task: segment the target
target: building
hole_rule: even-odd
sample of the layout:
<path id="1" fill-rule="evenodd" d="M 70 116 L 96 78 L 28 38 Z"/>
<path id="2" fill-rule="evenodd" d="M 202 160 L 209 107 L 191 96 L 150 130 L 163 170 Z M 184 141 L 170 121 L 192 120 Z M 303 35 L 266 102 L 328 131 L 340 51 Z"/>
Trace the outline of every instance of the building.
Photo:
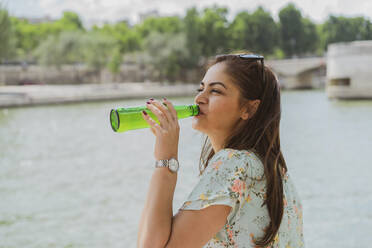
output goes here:
<path id="1" fill-rule="evenodd" d="M 362 41 L 346 42 L 330 44 L 328 47 L 327 64 L 327 77 L 326 92 L 329 98 L 348 99 L 359 99 L 372 98 L 372 40 Z"/>

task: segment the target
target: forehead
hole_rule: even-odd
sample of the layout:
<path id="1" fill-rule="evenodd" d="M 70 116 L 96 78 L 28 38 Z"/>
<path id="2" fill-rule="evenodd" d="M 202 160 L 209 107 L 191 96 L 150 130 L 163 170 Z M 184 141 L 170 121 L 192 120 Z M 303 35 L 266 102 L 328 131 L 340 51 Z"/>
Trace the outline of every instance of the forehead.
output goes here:
<path id="1" fill-rule="evenodd" d="M 232 88 L 232 83 L 230 78 L 225 72 L 225 64 L 223 63 L 217 63 L 209 68 L 206 73 L 202 81 L 203 83 L 204 81 L 204 86 L 206 86 L 211 82 L 221 82 L 225 85 L 227 89 Z"/>

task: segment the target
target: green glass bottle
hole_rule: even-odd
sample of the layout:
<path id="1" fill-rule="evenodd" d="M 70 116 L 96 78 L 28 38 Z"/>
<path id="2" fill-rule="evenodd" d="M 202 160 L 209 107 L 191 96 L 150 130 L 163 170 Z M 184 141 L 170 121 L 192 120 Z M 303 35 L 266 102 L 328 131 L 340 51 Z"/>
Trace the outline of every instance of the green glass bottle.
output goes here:
<path id="1" fill-rule="evenodd" d="M 142 111 L 145 110 L 149 116 L 153 119 L 159 124 L 160 124 L 157 118 L 147 107 L 143 106 L 136 107 L 131 107 L 112 109 L 110 112 L 110 121 L 113 131 L 118 132 L 124 132 L 130 130 L 140 129 L 144 128 L 148 128 L 151 126 L 147 122 L 142 116 Z M 174 105 L 175 111 L 176 109 L 178 119 L 181 119 L 189 117 L 199 115 L 199 106 L 195 104 L 192 105 Z"/>

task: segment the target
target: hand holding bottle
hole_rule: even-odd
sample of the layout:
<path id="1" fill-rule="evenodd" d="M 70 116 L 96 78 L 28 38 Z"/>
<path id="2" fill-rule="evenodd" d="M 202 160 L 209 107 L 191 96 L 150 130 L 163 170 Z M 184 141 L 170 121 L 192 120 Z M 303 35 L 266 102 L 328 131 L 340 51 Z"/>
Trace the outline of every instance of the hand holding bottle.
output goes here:
<path id="1" fill-rule="evenodd" d="M 149 116 L 149 115 L 144 109 L 142 112 L 143 117 L 150 126 L 151 131 L 156 137 L 155 147 L 154 154 L 156 160 L 175 158 L 178 159 L 178 153 L 179 133 L 180 129 L 178 121 L 177 113 L 172 103 L 164 98 L 162 104 L 158 101 L 154 100 L 150 100 L 146 105 L 149 110 L 156 116 L 160 123 L 159 124 Z"/>

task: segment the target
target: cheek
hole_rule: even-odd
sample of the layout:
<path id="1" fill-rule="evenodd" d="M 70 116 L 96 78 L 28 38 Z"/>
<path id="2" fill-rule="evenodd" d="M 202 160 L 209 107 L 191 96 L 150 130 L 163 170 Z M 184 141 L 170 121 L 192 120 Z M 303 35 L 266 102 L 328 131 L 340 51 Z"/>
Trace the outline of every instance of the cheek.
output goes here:
<path id="1" fill-rule="evenodd" d="M 234 120 L 236 115 L 234 106 L 231 106 L 231 102 L 229 105 L 228 102 L 223 102 L 212 106 L 211 105 L 210 111 L 210 115 L 206 116 L 212 121 L 213 120 L 216 124 L 220 123 L 218 124 L 225 126 L 233 120 Z"/>
<path id="2" fill-rule="evenodd" d="M 211 104 L 210 113 L 212 113 L 214 117 L 215 116 L 220 117 L 220 118 L 223 117 L 231 116 L 231 115 L 233 112 L 234 107 L 232 105 L 231 107 L 231 102 L 225 101 L 223 102 L 219 102 L 215 104 Z"/>

